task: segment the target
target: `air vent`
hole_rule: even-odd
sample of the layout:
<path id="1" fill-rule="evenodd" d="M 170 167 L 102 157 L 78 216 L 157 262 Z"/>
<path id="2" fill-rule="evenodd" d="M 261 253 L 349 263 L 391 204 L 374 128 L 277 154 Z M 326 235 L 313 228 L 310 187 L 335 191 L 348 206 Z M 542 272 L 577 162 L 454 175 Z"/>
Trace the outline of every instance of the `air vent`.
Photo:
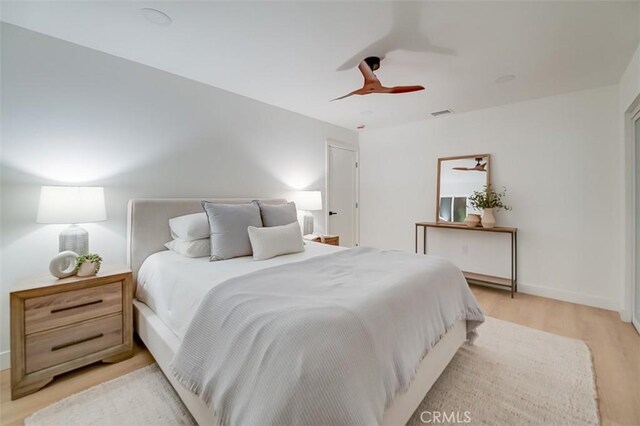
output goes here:
<path id="1" fill-rule="evenodd" d="M 453 113 L 453 111 L 449 109 L 445 109 L 447 110 L 435 111 L 437 112 L 432 112 L 431 115 L 436 118 L 441 116 L 446 115 Z"/>

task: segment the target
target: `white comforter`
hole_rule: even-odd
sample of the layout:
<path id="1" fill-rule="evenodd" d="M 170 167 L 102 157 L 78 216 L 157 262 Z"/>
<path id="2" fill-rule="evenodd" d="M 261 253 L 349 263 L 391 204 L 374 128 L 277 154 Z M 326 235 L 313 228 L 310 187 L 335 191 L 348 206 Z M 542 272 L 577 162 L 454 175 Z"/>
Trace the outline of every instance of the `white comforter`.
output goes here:
<path id="1" fill-rule="evenodd" d="M 170 251 L 164 251 L 153 254 L 144 262 L 138 273 L 137 282 L 136 298 L 146 304 L 181 341 L 189 324 L 202 300 L 209 290 L 230 278 L 267 268 L 344 250 L 346 248 L 306 241 L 304 252 L 282 256 L 262 261 L 254 261 L 250 256 L 215 262 L 210 262 L 208 257 L 202 258 L 187 258 Z"/>
<path id="2" fill-rule="evenodd" d="M 370 248 L 357 248 L 288 264 L 233 278 L 214 287 L 203 300 L 187 331 L 172 365 L 173 373 L 183 385 L 201 397 L 223 424 L 262 425 L 285 425 L 380 424 L 385 409 L 397 395 L 408 388 L 423 357 L 458 319 L 466 319 L 469 334 L 485 319 L 460 270 L 449 262 L 438 258 Z"/>

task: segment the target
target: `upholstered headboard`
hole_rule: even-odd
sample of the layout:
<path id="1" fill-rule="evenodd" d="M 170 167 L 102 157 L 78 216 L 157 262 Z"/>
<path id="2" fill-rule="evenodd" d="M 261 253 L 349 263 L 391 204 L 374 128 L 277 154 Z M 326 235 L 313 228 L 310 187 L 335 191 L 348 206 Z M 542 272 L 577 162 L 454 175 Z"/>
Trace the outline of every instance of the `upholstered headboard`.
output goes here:
<path id="1" fill-rule="evenodd" d="M 171 240 L 169 225 L 169 219 L 183 215 L 203 212 L 201 201 L 205 200 L 213 202 L 232 204 L 248 203 L 257 198 L 234 198 L 224 199 L 209 197 L 201 198 L 178 198 L 156 199 L 131 199 L 128 204 L 127 227 L 127 263 L 133 272 L 134 284 L 136 280 L 138 271 L 145 259 L 152 254 L 166 249 L 163 244 Z M 272 204 L 281 204 L 287 201 L 283 199 L 258 199 L 262 202 Z"/>

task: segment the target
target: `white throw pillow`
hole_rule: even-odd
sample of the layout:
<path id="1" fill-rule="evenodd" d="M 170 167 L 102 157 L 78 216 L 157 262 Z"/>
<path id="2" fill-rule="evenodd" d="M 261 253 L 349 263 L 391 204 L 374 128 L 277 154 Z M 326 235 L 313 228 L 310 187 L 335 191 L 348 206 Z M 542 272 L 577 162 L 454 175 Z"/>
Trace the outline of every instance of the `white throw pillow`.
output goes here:
<path id="1" fill-rule="evenodd" d="M 210 229 L 206 213 L 203 212 L 176 217 L 169 220 L 169 224 L 172 238 L 187 241 L 192 241 L 202 239 L 209 238 L 210 234 Z"/>
<path id="2" fill-rule="evenodd" d="M 183 256 L 193 258 L 206 257 L 210 257 L 210 239 L 208 238 L 190 241 L 186 241 L 181 239 L 175 239 L 165 244 L 168 249 Z"/>
<path id="3" fill-rule="evenodd" d="M 266 260 L 281 255 L 305 251 L 299 224 L 296 222 L 282 226 L 264 227 L 260 228 L 251 226 L 248 227 L 248 232 L 251 243 L 254 260 Z"/>

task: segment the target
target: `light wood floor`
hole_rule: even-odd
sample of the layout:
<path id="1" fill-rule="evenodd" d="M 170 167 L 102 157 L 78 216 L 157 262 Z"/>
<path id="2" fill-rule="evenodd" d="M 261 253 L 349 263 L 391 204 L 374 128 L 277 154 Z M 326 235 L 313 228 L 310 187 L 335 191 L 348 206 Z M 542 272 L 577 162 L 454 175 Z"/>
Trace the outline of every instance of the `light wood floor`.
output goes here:
<path id="1" fill-rule="evenodd" d="M 592 350 L 599 398 L 600 413 L 603 424 L 640 425 L 640 337 L 630 324 L 621 322 L 617 313 L 523 294 L 512 300 L 507 292 L 474 286 L 473 290 L 481 305 L 490 316 L 564 336 L 584 340 Z M 9 369 L 0 373 L 1 404 L 0 409 L 0 425 L 21 425 L 30 414 L 62 398 L 147 365 L 153 361 L 148 351 L 138 343 L 134 357 L 116 364 L 96 364 L 59 377 L 41 391 L 15 401 L 10 401 Z"/>

